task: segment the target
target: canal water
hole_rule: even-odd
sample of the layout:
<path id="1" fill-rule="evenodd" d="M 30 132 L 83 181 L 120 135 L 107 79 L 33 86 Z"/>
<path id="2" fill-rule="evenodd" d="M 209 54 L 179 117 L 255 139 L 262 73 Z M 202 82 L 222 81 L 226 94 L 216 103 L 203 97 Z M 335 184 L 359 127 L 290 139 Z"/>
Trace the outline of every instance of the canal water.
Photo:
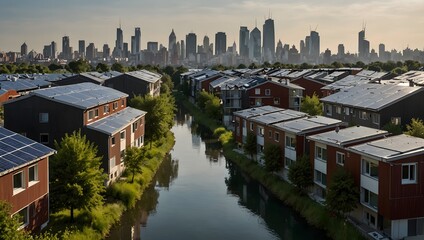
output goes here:
<path id="1" fill-rule="evenodd" d="M 251 179 L 223 156 L 219 144 L 205 128 L 195 122 L 195 120 L 180 108 L 176 118 L 176 123 L 172 129 L 176 142 L 174 148 L 164 160 L 151 185 L 145 192 L 135 208 L 128 211 L 123 215 L 121 221 L 111 231 L 108 239 L 185 240 L 208 239 L 218 240 L 235 239 L 251 240 L 256 239 L 327 239 L 324 233 L 308 225 L 305 220 L 270 194 L 260 185 Z"/>

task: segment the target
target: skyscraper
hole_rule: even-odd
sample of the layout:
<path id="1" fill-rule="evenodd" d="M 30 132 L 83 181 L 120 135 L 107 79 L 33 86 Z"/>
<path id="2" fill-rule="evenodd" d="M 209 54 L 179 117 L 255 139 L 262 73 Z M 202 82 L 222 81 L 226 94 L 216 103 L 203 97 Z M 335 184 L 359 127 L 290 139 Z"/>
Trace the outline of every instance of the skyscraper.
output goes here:
<path id="1" fill-rule="evenodd" d="M 28 49 L 26 43 L 24 42 L 21 46 L 21 56 L 24 56 L 28 54 Z"/>
<path id="2" fill-rule="evenodd" d="M 104 44 L 103 47 L 103 58 L 109 58 L 110 56 L 110 49 L 108 45 L 109 44 Z"/>
<path id="3" fill-rule="evenodd" d="M 79 46 L 79 52 L 78 52 L 80 57 L 84 58 L 85 56 L 85 51 L 86 49 L 85 44 L 85 40 L 79 40 L 78 44 Z"/>
<path id="4" fill-rule="evenodd" d="M 318 63 L 320 52 L 320 38 L 319 33 L 315 31 L 311 31 L 310 33 L 309 50 L 309 56 L 311 61 L 315 63 Z"/>
<path id="5" fill-rule="evenodd" d="M 215 34 L 215 55 L 219 55 L 225 53 L 226 51 L 226 43 L 227 39 L 226 38 L 226 34 L 223 32 L 219 32 Z"/>
<path id="6" fill-rule="evenodd" d="M 123 43 L 123 48 L 122 55 L 124 58 L 128 58 L 129 56 L 129 48 L 128 43 L 124 42 L 126 43 Z"/>
<path id="7" fill-rule="evenodd" d="M 240 27 L 239 36 L 239 52 L 240 56 L 247 58 L 249 57 L 249 31 L 247 27 L 243 26 Z"/>
<path id="8" fill-rule="evenodd" d="M 168 51 L 168 59 L 170 63 L 174 65 L 178 63 L 178 54 L 179 56 L 177 49 L 176 42 L 177 44 L 176 36 L 173 28 L 169 36 Z"/>
<path id="9" fill-rule="evenodd" d="M 135 36 L 131 36 L 131 54 L 135 54 L 136 53 L 136 49 Z"/>
<path id="10" fill-rule="evenodd" d="M 385 44 L 381 43 L 380 45 L 379 43 L 379 57 L 381 61 L 387 61 L 386 57 Z"/>
<path id="11" fill-rule="evenodd" d="M 172 49 L 175 47 L 176 43 L 176 37 L 175 33 L 173 28 L 169 36 L 169 41 L 168 48 L 169 52 L 172 52 Z"/>
<path id="12" fill-rule="evenodd" d="M 62 39 L 62 57 L 65 59 L 70 59 L 71 57 L 71 52 L 69 36 L 64 36 Z"/>
<path id="13" fill-rule="evenodd" d="M 87 46 L 86 51 L 86 56 L 87 60 L 94 60 L 96 56 L 95 46 L 94 43 L 91 43 Z M 81 55 L 81 50 L 80 53 Z"/>
<path id="14" fill-rule="evenodd" d="M 187 59 L 186 58 L 186 50 L 185 41 L 183 40 L 181 40 L 180 49 L 181 52 L 180 53 L 181 60 Z"/>
<path id="15" fill-rule="evenodd" d="M 190 34 L 186 35 L 186 47 L 185 45 L 186 53 L 186 58 L 193 60 L 195 60 L 197 51 L 197 37 L 195 33 L 188 33 Z"/>
<path id="16" fill-rule="evenodd" d="M 343 44 L 339 44 L 338 47 L 338 51 L 337 55 L 340 57 L 343 57 L 345 54 L 345 48 Z"/>
<path id="17" fill-rule="evenodd" d="M 275 37 L 274 20 L 270 18 L 265 21 L 265 22 L 263 26 L 263 51 L 264 61 L 273 62 L 275 57 Z"/>
<path id="18" fill-rule="evenodd" d="M 116 37 L 115 46 L 113 53 L 114 58 L 115 57 L 122 58 L 123 56 L 123 32 L 120 26 L 118 29 L 117 27 L 117 33 Z"/>
<path id="19" fill-rule="evenodd" d="M 262 54 L 261 47 L 261 32 L 256 26 L 250 33 L 249 55 L 249 58 L 256 61 L 261 61 L 261 52 Z"/>
<path id="20" fill-rule="evenodd" d="M 370 48 L 369 43 L 369 41 L 365 40 L 365 26 L 358 34 L 358 57 L 362 59 L 365 59 L 369 57 Z"/>
<path id="21" fill-rule="evenodd" d="M 57 57 L 57 43 L 53 41 L 52 40 L 50 47 L 51 45 L 51 58 L 54 59 Z"/>
<path id="22" fill-rule="evenodd" d="M 159 47 L 158 42 L 147 42 L 147 51 L 154 53 L 157 53 L 159 51 Z"/>
<path id="23" fill-rule="evenodd" d="M 135 40 L 135 53 L 136 53 L 140 52 L 141 48 L 140 50 L 141 42 L 141 31 L 140 27 L 136 27 L 135 30 L 135 36 L 134 34 Z"/>

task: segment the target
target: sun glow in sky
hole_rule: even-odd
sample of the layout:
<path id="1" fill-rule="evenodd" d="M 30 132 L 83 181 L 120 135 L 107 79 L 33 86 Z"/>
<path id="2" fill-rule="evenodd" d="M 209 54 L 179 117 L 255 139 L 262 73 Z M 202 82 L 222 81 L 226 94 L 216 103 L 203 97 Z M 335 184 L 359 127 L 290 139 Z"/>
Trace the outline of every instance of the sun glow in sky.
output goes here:
<path id="1" fill-rule="evenodd" d="M 299 49 L 299 42 L 309 34 L 310 29 L 317 29 L 321 38 L 321 52 L 328 48 L 336 53 L 338 44 L 343 43 L 347 52 L 357 52 L 357 34 L 362 28 L 364 22 L 366 22 L 366 39 L 370 41 L 371 49 L 378 51 L 379 43 L 385 43 L 386 50 L 410 48 L 424 49 L 424 0 L 320 0 L 213 0 L 125 0 L 121 1 L 105 0 L 76 0 L 68 1 L 46 0 L 20 0 L 16 1 L 0 0 L 0 51 L 19 51 L 21 43 L 26 42 L 29 50 L 33 49 L 39 52 L 52 41 L 58 42 L 58 51 L 62 50 L 62 36 L 69 35 L 73 49 L 78 50 L 78 40 L 82 39 L 86 41 L 86 46 L 92 41 L 99 50 L 106 42 L 112 49 L 115 44 L 116 29 L 121 21 L 125 41 L 129 43 L 136 27 L 142 27 L 142 49 L 145 49 L 147 41 L 157 41 L 167 47 L 169 34 L 173 28 L 178 40 L 185 39 L 186 33 L 195 32 L 199 46 L 207 34 L 213 43 L 215 32 L 222 31 L 227 33 L 227 47 L 235 41 L 238 46 L 239 26 L 247 26 L 251 31 L 255 26 L 255 20 L 261 32 L 265 18 L 271 15 L 275 23 L 276 42 L 280 39 L 285 44 L 295 45 Z"/>

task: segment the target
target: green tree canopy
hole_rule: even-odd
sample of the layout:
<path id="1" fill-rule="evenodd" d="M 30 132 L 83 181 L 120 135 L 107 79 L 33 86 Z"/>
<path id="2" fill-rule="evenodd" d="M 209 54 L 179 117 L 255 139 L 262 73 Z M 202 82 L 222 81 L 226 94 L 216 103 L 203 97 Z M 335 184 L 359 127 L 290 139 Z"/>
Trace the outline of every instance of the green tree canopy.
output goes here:
<path id="1" fill-rule="evenodd" d="M 13 216 L 11 216 L 11 209 L 12 209 L 10 204 L 4 201 L 0 200 L 0 239 L 9 240 L 22 240 L 27 239 L 25 235 L 26 235 L 25 232 L 18 230 L 20 226 L 19 220 L 19 216 L 17 214 Z"/>
<path id="2" fill-rule="evenodd" d="M 244 143 L 243 148 L 245 152 L 246 153 L 250 155 L 252 160 L 253 160 L 253 155 L 257 153 L 257 142 L 256 135 L 253 133 L 249 131 L 247 134 L 246 138 L 246 142 Z"/>
<path id="3" fill-rule="evenodd" d="M 96 67 L 96 71 L 101 73 L 110 71 L 110 69 L 108 65 L 104 63 L 98 63 Z"/>
<path id="4" fill-rule="evenodd" d="M 116 62 L 112 64 L 111 69 L 113 71 L 117 71 L 123 73 L 127 71 L 127 69 L 120 63 Z"/>
<path id="5" fill-rule="evenodd" d="M 146 159 L 145 152 L 144 148 L 139 148 L 134 146 L 130 148 L 127 148 L 126 150 L 124 159 L 126 170 L 132 173 L 132 178 L 131 182 L 135 181 L 134 180 L 134 177 L 137 172 L 141 173 L 142 169 L 142 165 L 143 165 Z"/>
<path id="6" fill-rule="evenodd" d="M 423 138 L 424 138 L 424 124 L 422 120 L 413 118 L 410 123 L 406 126 L 407 130 L 405 133 L 405 134 L 416 137 Z"/>
<path id="7" fill-rule="evenodd" d="M 300 110 L 303 112 L 308 113 L 308 114 L 313 116 L 318 115 L 322 115 L 322 102 L 321 104 L 318 97 L 315 93 L 310 97 L 311 96 L 306 96 L 302 101 Z"/>
<path id="8" fill-rule="evenodd" d="M 384 130 L 385 130 L 394 135 L 397 135 L 402 134 L 402 126 L 399 124 L 395 124 L 391 122 L 390 122 L 386 124 L 381 128 Z"/>
<path id="9" fill-rule="evenodd" d="M 87 72 L 91 71 L 92 67 L 91 66 L 86 60 L 80 59 L 76 61 L 71 61 L 68 65 L 69 71 L 71 71 L 73 73 L 80 73 Z"/>
<path id="10" fill-rule="evenodd" d="M 174 87 L 174 85 L 171 78 L 168 74 L 164 74 L 161 79 L 161 87 L 160 92 L 164 94 L 166 94 L 171 93 Z"/>
<path id="11" fill-rule="evenodd" d="M 283 165 L 282 162 L 282 152 L 279 146 L 274 144 L 269 144 L 271 145 L 266 145 L 264 151 L 265 169 L 270 172 L 282 170 L 281 169 Z"/>
<path id="12" fill-rule="evenodd" d="M 105 191 L 104 182 L 107 178 L 100 167 L 101 163 L 101 158 L 97 156 L 97 149 L 95 145 L 87 140 L 85 135 L 78 131 L 69 136 L 67 133 L 60 143 L 55 142 L 55 146 L 57 152 L 53 157 L 50 164 L 50 180 L 51 204 L 53 208 L 57 210 L 66 209 L 70 209 L 71 221 L 73 221 L 73 215 L 74 209 L 89 209 L 103 204 L 103 198 L 101 194 Z"/>
<path id="13" fill-rule="evenodd" d="M 208 100 L 205 104 L 205 108 L 204 109 L 206 114 L 211 118 L 218 120 L 218 121 L 222 119 L 223 116 L 222 111 L 221 102 L 219 98 L 215 96 L 213 96 L 213 98 Z"/>
<path id="14" fill-rule="evenodd" d="M 130 100 L 130 106 L 147 112 L 145 119 L 145 136 L 146 140 L 150 142 L 150 147 L 152 147 L 152 142 L 161 139 L 169 131 L 173 124 L 175 107 L 175 101 L 172 96 L 163 94 L 157 97 L 153 97 L 149 95 L 143 96 L 136 96 Z"/>
<path id="15" fill-rule="evenodd" d="M 311 165 L 310 167 L 309 157 L 306 154 L 300 158 L 296 159 L 298 160 L 289 167 L 288 177 L 292 184 L 301 192 L 305 192 L 306 189 L 313 184 Z"/>
<path id="16" fill-rule="evenodd" d="M 334 174 L 329 185 L 328 190 L 326 197 L 326 203 L 329 210 L 334 212 L 342 216 L 347 213 L 355 209 L 357 204 L 359 200 L 359 191 L 355 185 L 353 177 L 342 168 L 339 168 Z"/>

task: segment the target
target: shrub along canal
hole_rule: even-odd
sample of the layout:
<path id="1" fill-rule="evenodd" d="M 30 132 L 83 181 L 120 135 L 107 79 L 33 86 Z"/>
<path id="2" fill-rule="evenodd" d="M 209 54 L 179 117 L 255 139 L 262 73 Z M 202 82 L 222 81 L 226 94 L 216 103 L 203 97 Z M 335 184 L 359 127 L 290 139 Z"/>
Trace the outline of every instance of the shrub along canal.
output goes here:
<path id="1" fill-rule="evenodd" d="M 137 204 L 135 208 L 128 211 L 123 215 L 121 221 L 111 231 L 108 239 L 171 239 L 175 240 L 184 239 L 318 239 L 327 239 L 324 232 L 312 227 L 294 211 L 275 198 L 259 184 L 251 179 L 222 155 L 220 144 L 211 135 L 208 131 L 199 125 L 180 107 L 172 131 L 175 135 L 176 142 L 174 148 L 163 162 L 149 188 L 145 190 L 141 200 Z"/>

